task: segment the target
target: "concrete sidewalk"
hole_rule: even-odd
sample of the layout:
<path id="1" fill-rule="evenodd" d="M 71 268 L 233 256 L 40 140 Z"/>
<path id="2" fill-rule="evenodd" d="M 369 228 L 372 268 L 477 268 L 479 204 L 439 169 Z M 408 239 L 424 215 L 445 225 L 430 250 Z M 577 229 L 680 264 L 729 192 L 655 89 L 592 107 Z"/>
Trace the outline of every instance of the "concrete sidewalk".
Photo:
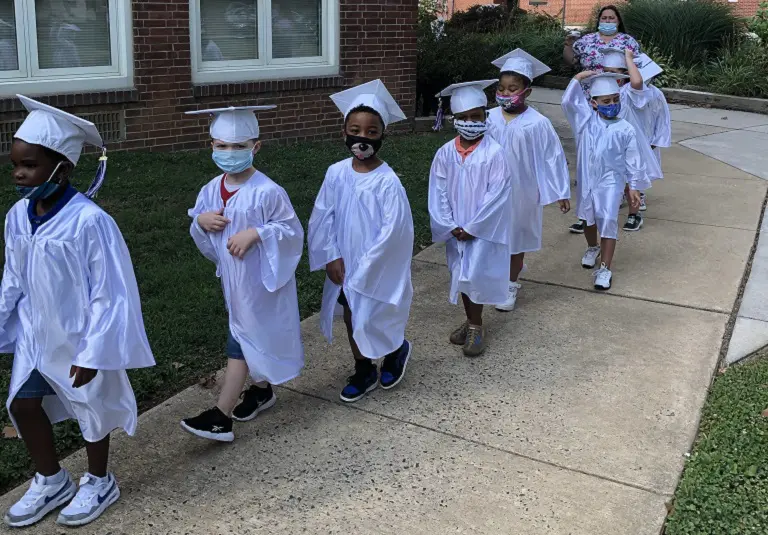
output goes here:
<path id="1" fill-rule="evenodd" d="M 646 223 L 641 232 L 621 235 L 615 260 L 613 289 L 608 295 L 592 292 L 590 271 L 580 268 L 585 238 L 566 233 L 575 216 L 563 216 L 553 207 L 545 211 L 545 250 L 527 257 L 528 269 L 515 313 L 486 312 L 491 348 L 483 358 L 468 360 L 446 338 L 462 320 L 462 310 L 447 303 L 448 277 L 441 248 L 429 247 L 413 260 L 415 298 L 409 330 L 416 351 L 403 384 L 391 392 L 377 391 L 356 405 L 343 406 L 336 400 L 352 364 L 340 324 L 337 343 L 329 349 L 319 333 L 315 316 L 303 323 L 308 362 L 303 376 L 278 391 L 279 404 L 250 424 L 238 425 L 233 445 L 215 445 L 189 437 L 177 426 L 180 419 L 212 405 L 216 392 L 194 386 L 141 416 L 139 437 L 114 440 L 113 464 L 124 497 L 98 522 L 77 532 L 85 534 L 322 534 L 457 533 L 535 535 L 658 535 L 697 427 L 698 418 L 755 238 L 767 182 L 681 144 L 698 137 L 733 132 L 765 135 L 754 129 L 768 123 L 768 117 L 746 115 L 725 129 L 714 118 L 735 113 L 711 110 L 675 114 L 675 146 L 663 154 L 666 179 L 649 190 Z M 559 93 L 535 89 L 536 107 L 552 118 L 574 163 L 573 143 L 558 106 Z M 50 518 L 29 532 L 61 533 Z M 85 466 L 80 452 L 65 463 L 78 475 Z M 7 507 L 24 489 L 19 489 L 0 499 L 0 507 Z"/>

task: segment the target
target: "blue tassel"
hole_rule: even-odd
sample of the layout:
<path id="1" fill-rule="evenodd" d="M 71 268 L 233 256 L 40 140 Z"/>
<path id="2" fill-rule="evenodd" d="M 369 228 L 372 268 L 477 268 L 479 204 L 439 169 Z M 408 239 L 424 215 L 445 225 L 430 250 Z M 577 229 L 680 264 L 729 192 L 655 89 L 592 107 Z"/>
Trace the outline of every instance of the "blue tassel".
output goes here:
<path id="1" fill-rule="evenodd" d="M 85 194 L 89 199 L 93 199 L 103 184 L 106 176 L 107 166 L 107 151 L 106 146 L 102 146 L 102 155 L 99 160 L 97 171 L 93 181 Z"/>
<path id="2" fill-rule="evenodd" d="M 443 108 L 442 99 L 440 99 L 435 122 L 433 126 L 433 131 L 438 132 L 443 129 L 443 125 L 444 113 Z"/>

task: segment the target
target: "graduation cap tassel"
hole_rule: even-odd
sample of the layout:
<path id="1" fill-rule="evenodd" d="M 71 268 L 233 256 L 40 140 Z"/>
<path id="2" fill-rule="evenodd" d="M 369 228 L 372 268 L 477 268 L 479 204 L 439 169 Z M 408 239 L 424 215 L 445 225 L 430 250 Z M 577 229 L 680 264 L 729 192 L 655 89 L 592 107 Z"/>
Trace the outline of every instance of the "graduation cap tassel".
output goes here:
<path id="1" fill-rule="evenodd" d="M 102 155 L 99 160 L 97 171 L 94 179 L 89 188 L 85 194 L 87 198 L 93 199 L 103 184 L 105 179 L 107 168 L 107 151 L 106 146 L 102 146 Z"/>
<path id="2" fill-rule="evenodd" d="M 440 131 L 443 127 L 443 121 L 444 117 L 443 104 L 442 100 L 439 96 L 439 102 L 438 109 L 436 115 L 436 119 L 432 129 L 436 132 Z"/>

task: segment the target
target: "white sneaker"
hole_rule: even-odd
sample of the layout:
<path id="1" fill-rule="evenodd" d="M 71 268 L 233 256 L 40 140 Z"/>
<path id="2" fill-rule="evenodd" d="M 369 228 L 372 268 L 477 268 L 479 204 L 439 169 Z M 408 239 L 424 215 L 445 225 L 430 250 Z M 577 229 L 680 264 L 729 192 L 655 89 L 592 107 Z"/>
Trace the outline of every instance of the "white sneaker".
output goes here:
<path id="1" fill-rule="evenodd" d="M 518 291 L 521 287 L 519 283 L 510 281 L 509 283 L 507 300 L 503 303 L 496 306 L 496 310 L 506 312 L 514 310 L 516 302 Z"/>
<path id="2" fill-rule="evenodd" d="M 65 475 L 64 480 L 57 484 L 46 484 L 46 478 L 39 474 L 35 475 L 28 490 L 21 499 L 10 508 L 4 517 L 5 523 L 11 527 L 25 527 L 36 523 L 54 510 L 70 501 L 76 493 L 76 487 L 69 474 L 64 470 Z"/>
<path id="3" fill-rule="evenodd" d="M 582 259 L 581 263 L 584 268 L 595 268 L 597 258 L 600 256 L 600 245 L 592 247 L 588 247 Z"/>
<path id="4" fill-rule="evenodd" d="M 639 211 L 643 212 L 647 210 L 646 201 L 646 195 L 641 193 L 640 198 L 640 204 Z"/>
<path id="5" fill-rule="evenodd" d="M 601 263 L 600 268 L 593 273 L 594 281 L 594 288 L 598 290 L 607 290 L 611 288 L 612 272 L 607 268 L 605 263 Z"/>
<path id="6" fill-rule="evenodd" d="M 120 497 L 120 492 L 114 475 L 110 472 L 103 480 L 87 473 L 80 479 L 80 485 L 76 495 L 69 505 L 60 512 L 57 520 L 57 524 L 68 526 L 82 526 L 95 520 Z"/>

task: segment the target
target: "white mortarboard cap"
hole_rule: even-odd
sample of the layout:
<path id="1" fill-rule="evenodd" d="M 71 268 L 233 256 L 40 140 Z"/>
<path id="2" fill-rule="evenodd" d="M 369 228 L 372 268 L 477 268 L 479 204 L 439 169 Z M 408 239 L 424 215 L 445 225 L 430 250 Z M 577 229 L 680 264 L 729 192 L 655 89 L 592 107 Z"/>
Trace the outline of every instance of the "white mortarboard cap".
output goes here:
<path id="1" fill-rule="evenodd" d="M 639 57 L 635 58 L 635 63 L 645 83 L 654 77 L 663 72 L 663 69 L 646 54 L 642 53 Z"/>
<path id="2" fill-rule="evenodd" d="M 381 80 L 377 79 L 331 95 L 330 98 L 346 118 L 353 109 L 364 106 L 374 109 L 381 117 L 385 126 L 406 119 L 405 115 L 398 105 Z"/>
<path id="3" fill-rule="evenodd" d="M 623 79 L 629 79 L 628 75 L 613 73 L 601 73 L 585 79 L 584 83 L 590 86 L 589 92 L 591 97 L 597 97 L 617 94 L 621 91 L 616 80 Z"/>
<path id="4" fill-rule="evenodd" d="M 254 112 L 276 109 L 276 105 L 264 105 L 260 106 L 246 106 L 210 109 L 186 112 L 187 115 L 213 115 L 214 118 L 210 126 L 210 135 L 212 139 L 222 141 L 226 143 L 241 143 L 254 139 L 258 139 L 260 134 L 259 124 Z"/>
<path id="5" fill-rule="evenodd" d="M 63 155 L 73 164 L 77 164 L 85 143 L 98 147 L 103 147 L 103 141 L 95 125 L 91 122 L 56 108 L 21 95 L 17 96 L 29 113 L 13 137 L 31 144 L 40 145 Z"/>
<path id="6" fill-rule="evenodd" d="M 604 55 L 601 63 L 603 68 L 614 68 L 627 69 L 625 51 L 621 49 L 610 47 L 605 47 L 600 49 L 600 52 Z"/>
<path id="7" fill-rule="evenodd" d="M 486 80 L 460 83 L 452 85 L 446 88 L 437 95 L 441 97 L 451 96 L 450 105 L 453 114 L 461 113 L 475 108 L 486 107 L 488 103 L 484 89 L 498 82 L 499 81 L 498 80 Z"/>
<path id="8" fill-rule="evenodd" d="M 513 72 L 525 77 L 530 81 L 552 70 L 548 66 L 520 48 L 518 48 L 493 61 L 492 64 L 499 68 L 503 72 Z"/>

